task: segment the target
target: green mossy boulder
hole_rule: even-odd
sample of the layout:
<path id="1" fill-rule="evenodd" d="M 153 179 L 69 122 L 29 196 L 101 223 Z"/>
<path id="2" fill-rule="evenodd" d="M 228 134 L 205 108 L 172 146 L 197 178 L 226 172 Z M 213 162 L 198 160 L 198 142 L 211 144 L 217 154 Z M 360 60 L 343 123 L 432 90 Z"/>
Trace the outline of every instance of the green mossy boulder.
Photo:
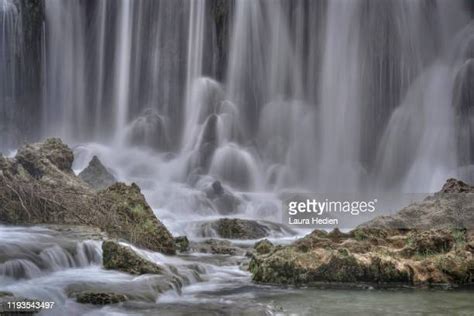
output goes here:
<path id="1" fill-rule="evenodd" d="M 123 238 L 136 245 L 142 247 L 168 254 L 174 254 L 176 250 L 173 237 L 167 229 L 155 216 L 152 210 L 141 193 L 139 187 L 133 183 L 129 186 L 122 183 L 116 183 L 106 189 L 98 192 L 98 199 L 101 204 L 102 208 L 115 215 L 112 221 L 102 221 L 105 230 L 111 237 L 118 238 Z"/>
<path id="2" fill-rule="evenodd" d="M 188 239 L 187 236 L 177 236 L 179 237 L 175 237 L 174 239 L 176 246 L 177 250 L 181 252 L 185 252 L 189 250 L 189 248 L 190 244 Z"/>
<path id="3" fill-rule="evenodd" d="M 256 221 L 233 218 L 223 218 L 204 225 L 208 226 L 216 232 L 219 237 L 229 239 L 259 239 L 268 236 L 269 232 L 269 228 L 266 226 L 261 224 Z"/>
<path id="4" fill-rule="evenodd" d="M 119 243 L 112 241 L 104 241 L 102 245 L 103 255 L 103 265 L 105 269 L 116 270 L 136 275 L 149 274 L 159 274 L 163 271 L 158 265 L 141 257 L 141 256 L 136 253 L 129 247 L 121 245 Z"/>
<path id="5" fill-rule="evenodd" d="M 363 283 L 390 285 L 397 286 L 401 284 L 417 286 L 455 284 L 469 284 L 473 282 L 474 270 L 474 261 L 472 253 L 466 249 L 466 237 L 458 230 L 399 231 L 391 230 L 356 230 L 346 234 L 338 232 L 326 234 L 316 231 L 290 245 L 275 247 L 271 252 L 254 254 L 249 265 L 254 281 L 262 283 L 297 285 L 301 286 L 325 283 L 339 283 L 349 285 Z"/>
<path id="6" fill-rule="evenodd" d="M 274 246 L 269 240 L 265 239 L 262 240 L 257 242 L 254 246 L 254 248 L 257 254 L 266 254 L 270 252 L 271 252 L 274 247 Z"/>
<path id="7" fill-rule="evenodd" d="M 97 192 L 75 175 L 71 168 L 74 158 L 71 149 L 56 138 L 52 138 L 40 143 L 26 145 L 20 148 L 15 158 L 11 159 L 0 156 L 0 222 L 22 225 L 38 224 L 80 225 L 97 227 L 106 232 L 110 237 L 126 240 L 140 247 L 169 254 L 175 254 L 175 246 L 173 237 L 166 228 L 156 217 L 136 184 L 127 185 L 123 183 L 117 183 L 103 190 Z"/>

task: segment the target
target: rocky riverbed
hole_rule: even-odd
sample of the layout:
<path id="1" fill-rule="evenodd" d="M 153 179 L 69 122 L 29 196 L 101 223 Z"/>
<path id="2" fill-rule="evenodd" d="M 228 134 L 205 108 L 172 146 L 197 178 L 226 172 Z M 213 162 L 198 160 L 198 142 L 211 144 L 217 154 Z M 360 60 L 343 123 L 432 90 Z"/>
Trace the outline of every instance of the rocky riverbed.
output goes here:
<path id="1" fill-rule="evenodd" d="M 230 311 L 238 313 L 270 314 L 295 311 L 305 313 L 283 297 L 313 295 L 322 289 L 353 291 L 365 289 L 434 287 L 438 288 L 469 287 L 474 281 L 474 234 L 472 229 L 474 204 L 474 187 L 454 179 L 448 180 L 441 191 L 401 210 L 394 215 L 375 218 L 351 231 L 331 231 L 315 230 L 305 236 L 283 225 L 267 221 L 225 217 L 192 223 L 194 235 L 184 236 L 172 235 L 147 202 L 138 185 L 115 182 L 115 176 L 95 157 L 85 171 L 86 177 L 76 176 L 72 169 L 74 157 L 72 150 L 58 139 L 49 139 L 41 143 L 25 145 L 11 158 L 0 156 L 0 221 L 4 226 L 0 226 L 0 274 L 2 297 L 10 299 L 52 300 L 61 305 L 54 311 L 58 315 L 67 310 L 92 313 L 127 312 L 138 309 L 144 314 L 168 311 L 172 314 L 187 313 L 196 306 L 210 313 L 220 313 L 230 305 Z M 203 191 L 212 200 L 225 190 L 215 182 Z M 312 291 L 297 289 L 306 286 L 316 287 Z M 232 201 L 246 202 L 233 195 Z M 273 300 L 282 300 L 284 307 Z M 236 303 L 243 297 L 244 304 Z"/>

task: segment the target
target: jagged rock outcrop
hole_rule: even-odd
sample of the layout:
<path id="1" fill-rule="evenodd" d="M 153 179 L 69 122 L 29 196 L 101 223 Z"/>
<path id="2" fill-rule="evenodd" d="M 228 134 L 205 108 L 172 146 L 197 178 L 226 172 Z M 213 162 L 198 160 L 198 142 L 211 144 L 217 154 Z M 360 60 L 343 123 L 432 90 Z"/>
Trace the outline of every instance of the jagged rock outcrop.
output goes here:
<path id="1" fill-rule="evenodd" d="M 458 180 L 449 179 L 441 191 L 421 202 L 411 205 L 392 216 L 382 216 L 362 225 L 347 234 L 336 229 L 331 232 L 317 230 L 290 245 L 272 247 L 269 251 L 255 252 L 249 266 L 255 282 L 300 285 L 314 285 L 327 282 L 338 282 L 346 284 L 365 283 L 396 285 L 400 284 L 418 286 L 472 284 L 474 280 L 474 234 L 471 226 L 474 222 L 473 205 L 474 196 L 472 187 Z"/>
<path id="2" fill-rule="evenodd" d="M 103 242 L 102 246 L 103 254 L 103 265 L 105 269 L 116 270 L 136 275 L 149 274 L 160 274 L 162 270 L 158 265 L 141 257 L 130 248 L 126 246 L 121 245 L 116 242 L 108 240 Z"/>
<path id="3" fill-rule="evenodd" d="M 101 226 L 111 237 L 122 238 L 138 246 L 169 254 L 175 254 L 175 245 L 173 237 L 166 227 L 157 219 L 137 185 L 133 183 L 129 186 L 122 183 L 116 183 L 106 189 L 98 192 L 97 196 L 100 209 L 107 210 L 109 214 L 95 216 L 101 220 Z"/>
<path id="4" fill-rule="evenodd" d="M 156 217 L 136 184 L 128 185 L 121 183 L 116 183 L 106 189 L 97 192 L 84 183 L 79 177 L 75 176 L 71 168 L 73 160 L 73 153 L 61 140 L 52 138 L 40 143 L 28 145 L 20 148 L 15 158 L 11 160 L 0 155 L 0 222 L 11 224 L 53 224 L 86 225 L 100 228 L 112 238 L 120 238 L 128 241 L 138 246 L 169 254 L 175 254 L 175 244 L 172 236 L 166 228 Z"/>
<path id="5" fill-rule="evenodd" d="M 390 216 L 380 216 L 360 226 L 370 227 L 397 229 L 420 229 L 445 228 L 474 229 L 474 187 L 455 179 L 448 179 L 441 190 L 433 195 L 428 197 L 422 201 L 414 203 L 404 208 L 395 214 Z"/>
<path id="6" fill-rule="evenodd" d="M 97 190 L 103 189 L 111 185 L 116 182 L 116 180 L 111 171 L 108 170 L 100 161 L 97 156 L 94 156 L 87 166 L 79 175 L 82 180 L 93 188 Z"/>

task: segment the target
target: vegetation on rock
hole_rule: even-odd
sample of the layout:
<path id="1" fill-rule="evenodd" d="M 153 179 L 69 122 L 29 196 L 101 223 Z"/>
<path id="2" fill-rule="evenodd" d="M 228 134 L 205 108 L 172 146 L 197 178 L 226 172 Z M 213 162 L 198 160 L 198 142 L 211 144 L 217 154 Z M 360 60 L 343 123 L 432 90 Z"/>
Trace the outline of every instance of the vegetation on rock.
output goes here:
<path id="1" fill-rule="evenodd" d="M 136 184 L 128 185 L 121 183 L 117 183 L 106 189 L 98 192 L 92 189 L 73 173 L 71 168 L 74 157 L 72 151 L 59 139 L 52 138 L 40 143 L 25 146 L 20 148 L 15 158 L 11 159 L 0 156 L 0 222 L 11 224 L 57 224 L 84 225 L 97 227 L 103 230 L 112 238 L 121 238 L 141 247 L 169 254 L 175 254 L 175 246 L 173 237 L 166 228 L 156 217 Z"/>
<path id="2" fill-rule="evenodd" d="M 161 268 L 156 264 L 143 258 L 132 250 L 131 248 L 119 244 L 113 241 L 104 241 L 102 245 L 103 255 L 103 265 L 105 269 L 116 270 L 136 275 L 149 274 L 161 274 Z"/>
<path id="3" fill-rule="evenodd" d="M 474 280 L 474 234 L 469 225 L 473 223 L 472 219 L 473 187 L 454 179 L 450 179 L 440 192 L 422 202 L 413 204 L 394 215 L 377 218 L 345 234 L 336 229 L 329 233 L 317 230 L 287 246 L 277 246 L 268 252 L 256 252 L 248 266 L 256 282 L 281 284 L 310 285 L 326 282 L 390 284 L 405 284 L 417 286 L 455 284 L 471 284 Z M 470 217 L 469 221 L 459 220 Z"/>
<path id="4" fill-rule="evenodd" d="M 257 239 L 262 238 L 268 236 L 269 232 L 269 228 L 266 226 L 255 221 L 234 218 L 234 219 L 227 218 L 223 218 L 203 225 L 211 229 L 216 232 L 218 236 L 222 238 L 233 239 Z"/>
<path id="5" fill-rule="evenodd" d="M 216 254 L 223 255 L 238 255 L 244 253 L 243 249 L 233 246 L 231 242 L 226 240 L 209 239 L 202 242 L 192 242 L 190 246 L 191 250 L 196 252 Z"/>
<path id="6" fill-rule="evenodd" d="M 266 240 L 268 239 L 264 239 L 262 240 L 257 242 L 254 246 L 254 248 L 257 254 L 265 254 L 270 253 L 274 246 L 270 241 Z"/>
<path id="7" fill-rule="evenodd" d="M 179 236 L 174 238 L 177 250 L 181 252 L 185 252 L 189 250 L 189 241 L 187 237 L 188 236 Z"/>
<path id="8" fill-rule="evenodd" d="M 355 239 L 362 234 L 356 230 L 337 239 L 317 233 L 313 233 L 288 246 L 280 246 L 267 253 L 257 253 L 250 263 L 250 269 L 256 282 L 301 285 L 309 285 L 321 282 L 336 282 L 353 283 L 358 282 L 420 285 L 443 284 L 461 284 L 473 282 L 474 272 L 474 260 L 472 251 L 466 250 L 462 242 L 454 242 L 457 232 L 440 230 L 433 230 L 421 232 L 409 232 L 380 230 L 380 234 L 386 236 L 385 239 L 369 235 L 366 239 Z"/>

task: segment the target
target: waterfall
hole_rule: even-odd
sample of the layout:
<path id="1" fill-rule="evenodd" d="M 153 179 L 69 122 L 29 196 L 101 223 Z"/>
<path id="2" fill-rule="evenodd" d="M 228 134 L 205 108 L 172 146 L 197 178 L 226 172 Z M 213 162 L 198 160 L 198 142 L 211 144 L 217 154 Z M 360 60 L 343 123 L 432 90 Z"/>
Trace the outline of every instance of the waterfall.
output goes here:
<path id="1" fill-rule="evenodd" d="M 32 116 L 42 124 L 35 132 L 36 137 L 59 136 L 72 144 L 98 142 L 122 152 L 133 147 L 154 151 L 155 173 L 165 181 L 185 182 L 194 177 L 211 176 L 239 190 L 279 191 L 293 186 L 315 191 L 391 190 L 432 191 L 451 175 L 472 180 L 474 167 L 472 99 L 472 19 L 465 1 L 410 1 L 278 0 L 190 1 L 105 0 L 96 2 L 45 0 L 44 61 L 39 70 L 44 78 L 44 101 L 37 104 L 42 114 Z M 17 73 L 15 63 L 2 62 L 0 78 L 2 122 L 2 147 L 13 146 L 3 135 L 17 139 L 17 124 L 6 123 L 6 117 L 25 115 L 18 100 L 12 99 Z M 10 0 L 1 0 L 1 61 L 8 61 L 18 54 L 16 43 L 22 27 L 20 10 Z"/>
<path id="2" fill-rule="evenodd" d="M 115 56 L 116 64 L 114 68 L 116 71 L 115 76 L 114 91 L 117 91 L 114 103 L 116 103 L 115 135 L 117 136 L 119 141 L 122 141 L 125 127 L 126 127 L 130 100 L 130 94 L 129 90 L 130 86 L 130 71 L 131 61 L 132 19 L 132 2 L 128 0 L 120 2 L 120 5 L 118 21 L 119 26 L 116 39 L 117 45 L 117 56 Z"/>
<path id="3" fill-rule="evenodd" d="M 17 93 L 17 89 L 16 85 L 18 81 L 19 69 L 16 58 L 23 53 L 21 50 L 22 46 L 19 37 L 22 31 L 22 21 L 18 9 L 15 5 L 14 1 L 10 0 L 1 0 L 0 3 L 0 91 L 0 132 L 1 134 L 0 143 L 7 145 L 11 144 L 13 139 L 18 136 L 19 133 L 15 124 L 16 120 L 15 105 L 15 100 Z"/>

